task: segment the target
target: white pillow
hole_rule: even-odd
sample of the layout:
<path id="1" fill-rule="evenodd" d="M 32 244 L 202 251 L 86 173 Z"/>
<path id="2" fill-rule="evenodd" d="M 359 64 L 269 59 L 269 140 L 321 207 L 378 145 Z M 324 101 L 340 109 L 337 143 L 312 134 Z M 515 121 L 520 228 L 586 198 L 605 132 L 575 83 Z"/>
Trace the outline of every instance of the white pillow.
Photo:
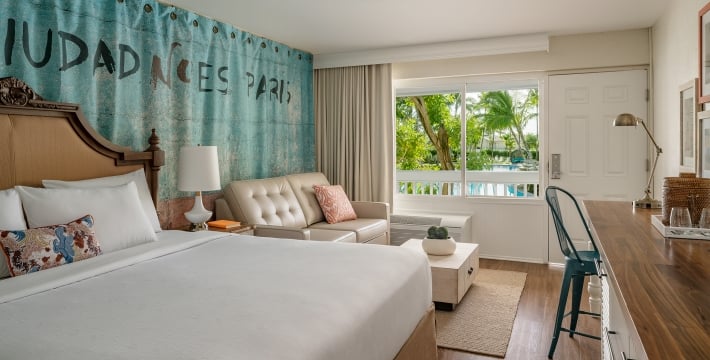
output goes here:
<path id="1" fill-rule="evenodd" d="M 20 196 L 15 189 L 0 190 L 0 230 L 23 230 L 27 228 L 24 217 Z"/>
<path id="2" fill-rule="evenodd" d="M 161 227 L 158 217 L 145 176 L 143 168 L 123 175 L 112 176 L 76 181 L 48 180 L 42 180 L 44 188 L 87 188 L 108 187 L 122 185 L 131 181 L 135 182 L 138 192 L 139 197 L 145 213 L 155 232 L 161 232 Z"/>
<path id="3" fill-rule="evenodd" d="M 22 208 L 20 196 L 15 189 L 0 190 L 0 230 L 22 230 L 27 229 Z M 0 279 L 11 276 L 6 262 L 1 252 L 0 253 Z"/>
<path id="4" fill-rule="evenodd" d="M 58 189 L 35 188 L 20 186 L 15 187 L 20 195 L 29 227 L 33 228 L 66 223 L 89 214 L 94 217 L 96 238 L 101 242 L 102 251 L 106 253 L 157 240 L 156 235 L 144 212 L 139 200 L 135 183 L 131 181 L 127 184 L 113 187 L 94 188 Z"/>

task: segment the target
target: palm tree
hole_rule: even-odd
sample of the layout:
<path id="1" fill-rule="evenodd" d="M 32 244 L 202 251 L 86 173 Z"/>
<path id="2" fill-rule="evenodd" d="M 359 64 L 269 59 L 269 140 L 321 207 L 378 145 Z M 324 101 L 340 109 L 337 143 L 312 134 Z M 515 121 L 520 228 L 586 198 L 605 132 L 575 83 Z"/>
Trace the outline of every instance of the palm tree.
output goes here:
<path id="1" fill-rule="evenodd" d="M 516 144 L 518 148 L 528 150 L 523 131 L 529 121 L 537 116 L 538 93 L 537 89 L 532 89 L 527 92 L 526 98 L 521 101 L 515 99 L 509 91 L 497 91 L 483 92 L 478 103 L 475 108 L 480 112 L 480 116 L 486 127 L 492 131 L 497 131 L 508 130 Z"/>
<path id="2" fill-rule="evenodd" d="M 492 91 L 490 92 L 483 92 L 476 107 L 481 113 L 480 117 L 485 127 L 493 133 L 513 128 L 514 110 L 513 99 L 507 91 Z M 515 137 L 515 142 L 520 148 L 520 141 Z"/>

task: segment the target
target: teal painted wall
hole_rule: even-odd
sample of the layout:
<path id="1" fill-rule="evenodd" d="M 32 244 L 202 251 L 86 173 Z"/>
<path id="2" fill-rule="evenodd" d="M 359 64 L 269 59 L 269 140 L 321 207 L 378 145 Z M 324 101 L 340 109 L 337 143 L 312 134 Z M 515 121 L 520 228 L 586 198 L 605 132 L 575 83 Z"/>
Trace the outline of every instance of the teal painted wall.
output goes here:
<path id="1" fill-rule="evenodd" d="M 151 127 L 156 129 L 167 159 L 160 178 L 160 199 L 167 199 L 189 195 L 176 191 L 177 156 L 180 145 L 218 145 L 222 185 L 234 179 L 259 178 L 315 170 L 315 138 L 312 89 L 313 55 L 184 10 L 149 0 L 25 0 L 20 1 L 0 1 L 0 42 L 4 45 L 0 59 L 0 77 L 14 76 L 23 80 L 47 100 L 80 104 L 86 117 L 99 133 L 115 143 L 137 150 L 146 149 Z"/>

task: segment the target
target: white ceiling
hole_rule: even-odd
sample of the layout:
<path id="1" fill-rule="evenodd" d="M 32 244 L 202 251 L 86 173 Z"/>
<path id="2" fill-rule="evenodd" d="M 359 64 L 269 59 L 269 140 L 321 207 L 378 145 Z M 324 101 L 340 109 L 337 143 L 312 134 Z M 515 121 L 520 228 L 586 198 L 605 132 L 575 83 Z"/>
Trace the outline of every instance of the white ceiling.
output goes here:
<path id="1" fill-rule="evenodd" d="M 164 0 L 162 1 L 232 25 L 245 31 L 283 43 L 289 46 L 318 55 L 379 49 L 404 46 L 539 33 L 561 35 L 645 28 L 653 25 L 663 12 L 669 0 L 297 0 Z"/>

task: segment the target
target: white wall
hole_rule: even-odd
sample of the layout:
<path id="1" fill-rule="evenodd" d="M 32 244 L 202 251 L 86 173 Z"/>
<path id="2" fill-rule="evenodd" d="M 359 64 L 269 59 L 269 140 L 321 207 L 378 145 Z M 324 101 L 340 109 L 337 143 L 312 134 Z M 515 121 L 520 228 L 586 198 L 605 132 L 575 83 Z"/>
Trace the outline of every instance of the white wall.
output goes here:
<path id="1" fill-rule="evenodd" d="M 472 224 L 473 242 L 480 245 L 479 257 L 530 262 L 546 262 L 548 250 L 547 243 L 547 228 L 548 224 L 547 209 L 544 200 L 504 199 L 480 198 L 475 199 L 451 198 L 433 198 L 429 196 L 400 196 L 395 196 L 395 212 L 423 212 L 435 214 L 463 214 L 471 216 Z"/>
<path id="2" fill-rule="evenodd" d="M 698 11 L 706 4 L 708 0 L 671 0 L 664 14 L 652 28 L 652 52 L 653 90 L 655 126 L 654 134 L 659 144 L 663 150 L 663 154 L 660 158 L 654 186 L 656 198 L 661 199 L 662 178 L 668 176 L 678 176 L 680 163 L 680 151 L 679 86 L 697 77 L 699 64 L 698 55 Z"/>
<path id="3" fill-rule="evenodd" d="M 393 64 L 393 77 L 396 83 L 411 85 L 416 82 L 431 83 L 431 78 L 441 77 L 460 78 L 475 76 L 490 78 L 494 75 L 506 75 L 528 73 L 561 73 L 583 70 L 639 66 L 647 66 L 650 62 L 649 33 L 647 29 L 627 31 L 551 37 L 549 52 L 542 52 L 402 63 Z M 418 197 L 396 196 L 393 205 L 393 211 L 428 211 L 441 214 L 459 214 L 472 216 L 473 241 L 480 244 L 482 257 L 535 262 L 546 262 L 548 251 L 548 211 L 544 199 L 528 200 L 517 199 L 459 198 Z M 540 126 L 544 134 L 547 121 L 543 115 Z M 551 251 L 560 251 L 556 247 Z"/>

